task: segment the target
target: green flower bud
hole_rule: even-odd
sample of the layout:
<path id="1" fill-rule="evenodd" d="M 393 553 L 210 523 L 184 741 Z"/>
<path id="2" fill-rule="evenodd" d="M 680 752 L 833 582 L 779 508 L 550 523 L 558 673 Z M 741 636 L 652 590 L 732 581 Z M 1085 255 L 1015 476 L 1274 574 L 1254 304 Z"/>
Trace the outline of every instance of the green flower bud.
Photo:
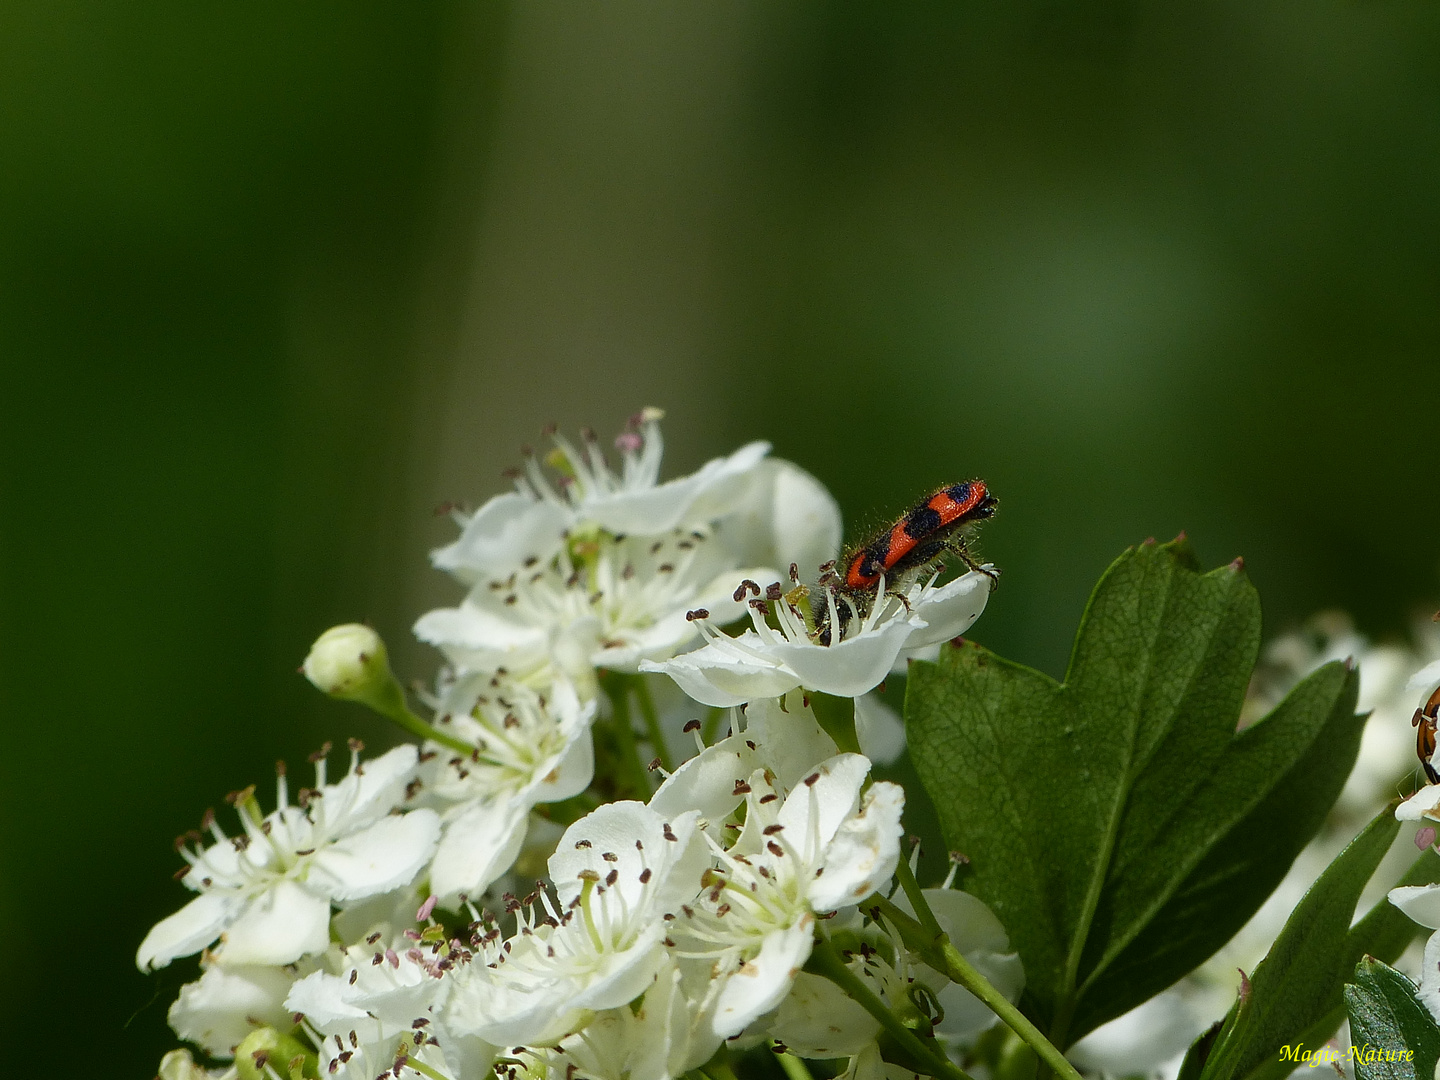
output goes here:
<path id="1" fill-rule="evenodd" d="M 344 624 L 327 629 L 315 642 L 300 669 L 310 682 L 329 696 L 366 705 L 422 739 L 430 739 L 462 754 L 470 754 L 475 748 L 447 733 L 438 731 L 411 712 L 403 690 L 390 668 L 387 649 L 382 638 L 372 628 L 359 624 Z"/>
<path id="2" fill-rule="evenodd" d="M 403 710 L 403 694 L 389 666 L 387 649 L 382 638 L 372 628 L 359 624 L 345 624 L 330 628 L 316 640 L 304 662 L 302 671 L 312 684 L 331 697 L 363 703 L 388 716 L 393 716 L 398 704 Z"/>
<path id="3" fill-rule="evenodd" d="M 319 1078 L 317 1056 L 291 1035 L 284 1035 L 270 1027 L 261 1027 L 251 1032 L 236 1048 L 235 1064 L 240 1080 L 270 1080 L 267 1066 L 277 1075 L 295 1080 Z"/>

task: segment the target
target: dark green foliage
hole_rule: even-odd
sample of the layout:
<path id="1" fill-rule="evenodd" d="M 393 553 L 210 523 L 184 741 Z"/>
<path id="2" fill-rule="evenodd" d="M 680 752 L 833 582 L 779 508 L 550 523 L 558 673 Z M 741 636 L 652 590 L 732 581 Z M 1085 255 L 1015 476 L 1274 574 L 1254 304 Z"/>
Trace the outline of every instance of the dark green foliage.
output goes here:
<path id="1" fill-rule="evenodd" d="M 1278 1057 L 1282 1047 L 1292 1044 L 1322 1021 L 1339 1005 L 1343 985 L 1354 964 L 1346 948 L 1352 917 L 1360 895 L 1399 830 L 1391 808 L 1387 807 L 1348 845 L 1307 892 L 1256 971 L 1249 991 L 1233 1008 L 1201 1074 L 1203 1080 L 1228 1080 L 1244 1076 Z"/>
<path id="2" fill-rule="evenodd" d="M 1344 987 L 1344 996 L 1351 1027 L 1351 1043 L 1357 1080 L 1431 1080 L 1440 1054 L 1440 1029 L 1426 1007 L 1417 999 L 1415 986 L 1403 975 L 1374 958 L 1366 957 L 1355 967 L 1354 982 Z"/>
<path id="3" fill-rule="evenodd" d="M 1291 1061 L 1282 1061 L 1278 1056 L 1250 1070 L 1247 1080 L 1282 1080 L 1294 1070 L 1293 1058 L 1307 1049 L 1313 1053 L 1334 1035 L 1345 1015 L 1340 983 L 1361 959 L 1367 956 L 1391 962 L 1401 955 L 1421 929 L 1383 896 L 1346 934 L 1332 990 L 1320 1007 L 1326 1010 L 1298 1035 L 1291 1036 L 1288 1045 L 1294 1048 Z M 1199 1077 L 1222 1025 L 1218 1024 L 1192 1046 L 1181 1072 L 1181 1080 L 1194 1080 Z M 1395 885 L 1415 885 L 1431 883 L 1440 878 L 1440 857 L 1432 850 L 1426 850 Z"/>
<path id="4" fill-rule="evenodd" d="M 1020 953 L 1027 971 L 1026 1011 L 1063 1046 L 1157 993 L 1212 955 L 1261 905 L 1324 819 L 1353 764 L 1363 723 L 1353 714 L 1358 678 L 1341 664 L 1326 665 L 1299 685 L 1269 717 L 1237 734 L 1236 723 L 1258 649 L 1261 613 L 1255 592 L 1239 563 L 1202 575 L 1184 541 L 1130 549 L 1111 566 L 1090 599 L 1063 684 L 972 644 L 944 650 L 937 664 L 913 664 L 907 691 L 906 716 L 913 760 L 937 811 L 946 843 L 972 860 L 965 886 L 993 906 Z"/>

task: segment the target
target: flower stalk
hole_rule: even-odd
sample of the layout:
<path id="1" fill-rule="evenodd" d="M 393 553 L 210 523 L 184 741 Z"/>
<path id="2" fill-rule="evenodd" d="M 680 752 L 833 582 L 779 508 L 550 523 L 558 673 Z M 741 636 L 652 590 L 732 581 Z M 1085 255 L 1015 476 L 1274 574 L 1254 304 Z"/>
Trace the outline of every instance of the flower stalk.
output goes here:
<path id="1" fill-rule="evenodd" d="M 630 693 L 636 677 L 616 672 L 605 672 L 601 680 L 601 686 L 611 704 L 609 723 L 621 775 L 617 778 L 623 796 L 644 801 L 648 799 L 651 789 L 647 769 L 641 758 L 631 716 Z"/>
<path id="2" fill-rule="evenodd" d="M 931 1075 L 949 1080 L 973 1080 L 968 1074 L 948 1060 L 933 1040 L 927 1045 L 888 1008 L 870 986 L 850 969 L 828 940 L 817 938 L 805 970 L 828 979 L 838 986 L 875 1018 L 890 1037 L 918 1064 L 927 1065 Z"/>
<path id="3" fill-rule="evenodd" d="M 867 909 L 878 909 L 895 925 L 906 945 L 920 954 L 924 961 L 973 994 L 995 1013 L 1014 1033 L 1035 1051 L 1043 1066 L 1066 1080 L 1082 1080 L 1080 1073 L 1051 1042 L 966 959 L 943 932 L 931 933 L 926 925 L 877 894 L 864 903 Z M 902 859 L 897 868 L 897 875 L 916 909 L 938 931 L 938 922 L 917 885 L 912 892 L 905 885 L 907 876 L 913 885 L 915 879 Z"/>
<path id="4" fill-rule="evenodd" d="M 658 713 L 648 683 L 644 677 L 634 677 L 632 683 L 635 695 L 646 729 L 647 737 L 653 747 L 662 767 L 667 773 L 673 771 L 675 765 L 659 720 Z"/>

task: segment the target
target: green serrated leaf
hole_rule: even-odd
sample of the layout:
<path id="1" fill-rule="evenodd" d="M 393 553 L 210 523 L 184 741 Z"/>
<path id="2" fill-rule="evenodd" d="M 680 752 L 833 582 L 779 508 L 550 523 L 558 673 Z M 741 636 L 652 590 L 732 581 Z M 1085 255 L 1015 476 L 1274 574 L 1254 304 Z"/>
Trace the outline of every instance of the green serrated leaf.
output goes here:
<path id="1" fill-rule="evenodd" d="M 1201 1075 L 1203 1080 L 1231 1080 L 1279 1058 L 1281 1048 L 1296 1041 L 1333 1009 L 1351 967 L 1346 948 L 1351 921 L 1359 897 L 1399 830 L 1391 807 L 1387 807 L 1346 847 L 1305 894 L 1253 976 L 1248 997 L 1230 1014 Z"/>
<path id="2" fill-rule="evenodd" d="M 1354 719 L 1355 694 L 1345 689 L 1355 679 L 1342 665 L 1333 664 L 1299 685 L 1266 720 L 1237 735 L 1205 784 L 1195 793 L 1193 813 L 1175 826 L 1175 844 L 1207 851 L 1141 932 L 1083 989 L 1084 997 L 1076 1020 L 1085 1030 L 1148 999 L 1170 984 L 1177 969 L 1190 967 L 1214 951 L 1214 943 L 1233 936 L 1279 884 L 1296 854 L 1313 836 L 1339 794 L 1358 749 L 1361 727 Z M 1249 806 L 1241 817 L 1226 813 L 1227 808 Z M 1272 784 L 1257 801 L 1257 784 Z"/>
<path id="3" fill-rule="evenodd" d="M 936 808 L 948 846 L 971 858 L 966 885 L 995 909 L 1026 965 L 1026 1011 L 1064 1046 L 1174 981 L 1215 952 L 1264 900 L 1320 823 L 1352 766 L 1362 725 L 1353 715 L 1356 676 L 1332 664 L 1301 684 L 1272 716 L 1237 736 L 1236 723 L 1258 648 L 1261 617 L 1255 593 L 1238 564 L 1202 575 L 1185 544 L 1143 545 L 1119 558 L 1097 586 L 1081 624 L 1064 685 L 972 644 L 944 650 L 937 664 L 912 664 L 905 711 L 913 761 Z M 1310 769 L 1303 785 L 1296 768 Z"/>
<path id="4" fill-rule="evenodd" d="M 1344 996 L 1351 1027 L 1351 1057 L 1357 1080 L 1432 1080 L 1440 1053 L 1440 1029 L 1426 1007 L 1417 999 L 1415 986 L 1406 977 L 1380 961 L 1367 957 L 1357 965 L 1353 984 L 1345 985 Z"/>
<path id="5" fill-rule="evenodd" d="M 1395 961 L 1423 930 L 1383 896 L 1347 933 L 1338 969 L 1341 975 L 1348 973 L 1367 955 L 1388 963 Z M 1330 998 L 1328 1010 L 1290 1043 L 1299 1052 L 1317 1050 L 1334 1035 L 1345 1015 L 1342 987 L 1337 984 Z M 1427 848 L 1394 885 L 1422 885 L 1440 881 L 1440 855 Z M 1245 1080 L 1284 1080 L 1293 1070 L 1293 1063 L 1278 1060 L 1266 1061 L 1250 1071 Z"/>

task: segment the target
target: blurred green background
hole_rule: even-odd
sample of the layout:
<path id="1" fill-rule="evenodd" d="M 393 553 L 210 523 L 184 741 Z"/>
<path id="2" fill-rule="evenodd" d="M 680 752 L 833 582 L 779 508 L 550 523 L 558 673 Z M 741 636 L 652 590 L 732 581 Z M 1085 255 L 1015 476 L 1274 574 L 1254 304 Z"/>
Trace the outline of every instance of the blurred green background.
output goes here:
<path id="1" fill-rule="evenodd" d="M 224 795 L 330 739 L 393 737 L 357 710 L 323 701 L 294 672 L 314 635 L 337 620 L 369 619 L 389 636 L 403 676 L 429 676 L 435 660 L 406 638 L 417 614 L 458 594 L 424 559 L 453 529 L 432 507 L 450 497 L 479 503 L 546 420 L 613 431 L 639 405 L 666 407 L 670 473 L 760 436 L 829 483 L 856 529 L 881 520 L 936 482 L 983 475 L 1003 503 L 982 548 L 1006 573 L 976 638 L 1057 674 L 1089 585 L 1124 545 L 1188 530 L 1208 564 L 1245 555 L 1275 633 L 1323 606 L 1346 607 L 1372 635 L 1398 634 L 1440 600 L 1435 414 L 1440 398 L 1440 6 L 1414 0 L 896 4 L 121 4 L 15 1 L 0 19 L 0 656 L 5 688 L 0 793 L 0 921 L 13 952 L 0 1015 L 38 1038 L 23 1054 L 53 1075 L 150 1077 L 169 1038 L 163 1011 L 194 963 L 143 978 L 131 958 L 147 926 L 183 901 L 169 841 Z"/>

